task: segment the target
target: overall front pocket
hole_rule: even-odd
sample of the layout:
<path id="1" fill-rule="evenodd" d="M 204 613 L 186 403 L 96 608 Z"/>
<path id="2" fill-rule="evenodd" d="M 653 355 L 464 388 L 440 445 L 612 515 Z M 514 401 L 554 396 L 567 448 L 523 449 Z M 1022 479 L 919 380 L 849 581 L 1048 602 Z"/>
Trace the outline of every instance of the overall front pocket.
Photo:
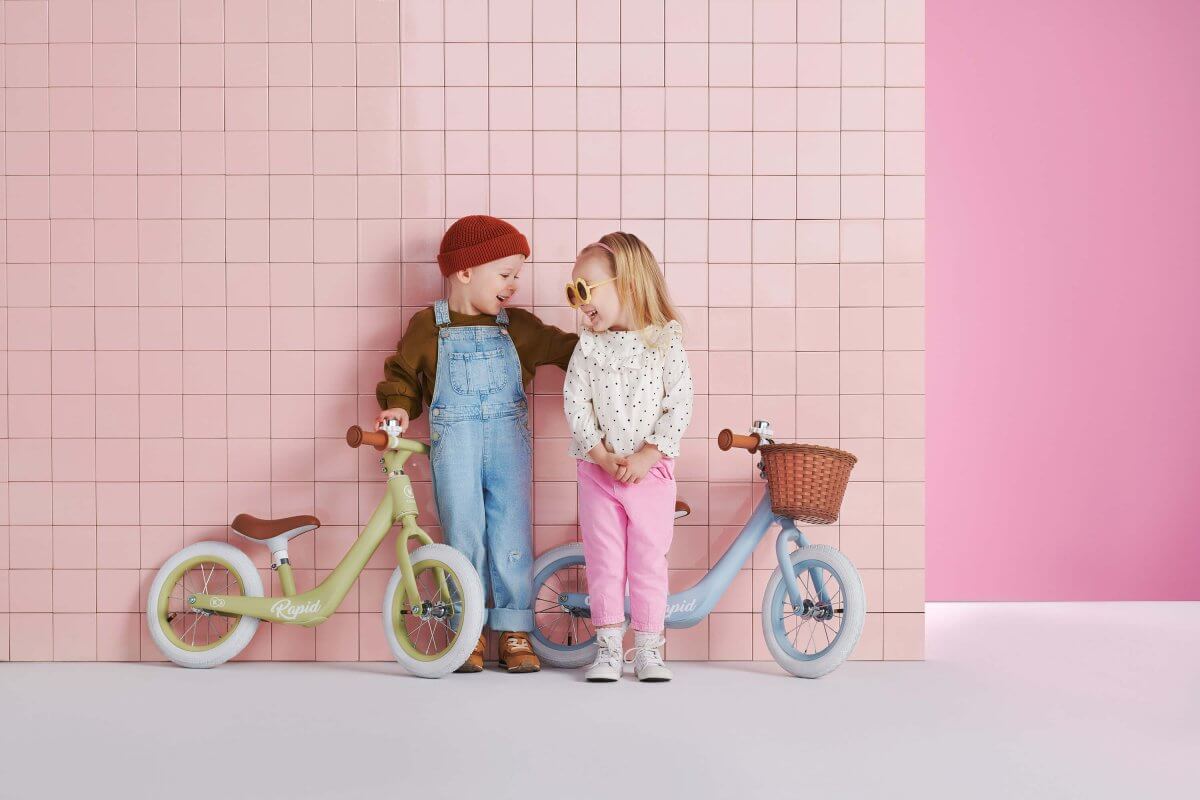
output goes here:
<path id="1" fill-rule="evenodd" d="M 450 353 L 450 381 L 452 389 L 458 394 L 488 394 L 498 391 L 501 387 L 503 379 L 503 350 L 492 350 L 483 352 L 457 353 Z"/>
<path id="2" fill-rule="evenodd" d="M 455 393 L 464 395 L 470 393 L 470 371 L 468 359 L 475 354 L 453 353 L 448 353 L 449 361 L 449 376 L 451 387 Z"/>

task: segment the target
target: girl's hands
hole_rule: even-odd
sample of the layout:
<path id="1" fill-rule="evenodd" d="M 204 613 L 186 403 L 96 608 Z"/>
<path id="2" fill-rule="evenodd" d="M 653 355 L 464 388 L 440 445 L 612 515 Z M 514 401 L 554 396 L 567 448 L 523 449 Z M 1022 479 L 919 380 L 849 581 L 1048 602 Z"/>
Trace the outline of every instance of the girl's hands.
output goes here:
<path id="1" fill-rule="evenodd" d="M 375 420 L 375 424 L 377 429 L 386 424 L 387 420 L 394 419 L 399 422 L 402 432 L 409 426 L 409 414 L 405 409 L 399 408 L 392 408 L 380 411 Z"/>
<path id="2" fill-rule="evenodd" d="M 654 444 L 644 444 L 637 452 L 623 460 L 624 464 L 614 476 L 620 481 L 628 483 L 639 483 L 653 466 L 661 459 L 662 454 Z"/>
<path id="3" fill-rule="evenodd" d="M 612 477 L 617 478 L 619 472 L 626 464 L 626 459 L 617 456 L 613 453 L 607 450 L 602 440 L 589 452 L 589 456 Z"/>
<path id="4" fill-rule="evenodd" d="M 627 462 L 625 458 L 619 457 L 612 453 L 606 451 L 607 455 L 601 462 L 601 465 L 610 476 L 619 479 L 620 472 L 626 468 Z"/>

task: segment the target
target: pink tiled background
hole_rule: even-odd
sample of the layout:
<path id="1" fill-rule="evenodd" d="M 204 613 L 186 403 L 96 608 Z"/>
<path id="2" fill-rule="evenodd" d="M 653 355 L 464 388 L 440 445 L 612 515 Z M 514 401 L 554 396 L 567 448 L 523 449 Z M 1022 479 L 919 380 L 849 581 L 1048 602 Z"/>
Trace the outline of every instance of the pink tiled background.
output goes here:
<path id="1" fill-rule="evenodd" d="M 558 326 L 576 325 L 560 294 L 577 247 L 616 227 L 638 233 L 659 254 L 684 321 L 699 396 L 676 474 L 694 513 L 678 527 L 670 558 L 674 585 L 691 583 L 721 554 L 761 492 L 749 455 L 717 451 L 715 432 L 768 418 L 782 438 L 837 444 L 860 456 L 839 525 L 810 529 L 811 538 L 839 545 L 863 571 L 871 612 L 855 658 L 920 659 L 923 651 L 924 549 L 923 399 L 924 18 L 923 0 L 582 1 L 540 0 L 7 0 L 3 5 L 4 323 L 0 531 L 0 659 L 131 660 L 160 657 L 143 633 L 143 594 L 157 566 L 188 542 L 225 536 L 232 515 L 317 513 L 324 527 L 292 543 L 302 589 L 323 578 L 351 541 L 382 491 L 373 457 L 345 447 L 345 427 L 372 419 L 381 365 L 411 314 L 440 296 L 443 282 L 432 262 L 442 230 L 457 215 L 486 212 L 513 220 L 534 245 L 519 301 Z M 390 567 L 386 544 L 334 619 L 315 630 L 263 625 L 243 659 L 387 659 L 377 612 Z M 576 539 L 576 491 L 560 397 L 561 372 L 551 367 L 534 381 L 536 548 Z M 759 633 L 759 597 L 774 564 L 768 540 L 705 624 L 669 635 L 673 659 L 769 659 Z M 427 466 L 414 465 L 420 501 L 431 506 Z"/>

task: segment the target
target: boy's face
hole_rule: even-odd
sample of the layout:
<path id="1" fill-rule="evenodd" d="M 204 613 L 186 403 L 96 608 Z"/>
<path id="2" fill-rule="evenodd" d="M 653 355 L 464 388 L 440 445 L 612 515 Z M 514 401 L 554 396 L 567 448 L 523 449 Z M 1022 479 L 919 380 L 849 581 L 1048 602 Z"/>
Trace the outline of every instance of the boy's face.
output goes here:
<path id="1" fill-rule="evenodd" d="M 462 293 L 463 299 L 481 313 L 492 315 L 498 314 L 501 308 L 508 306 L 517 290 L 517 281 L 525 261 L 524 255 L 516 254 L 455 273 L 451 278 L 453 291 Z"/>
<path id="2" fill-rule="evenodd" d="M 589 302 L 578 307 L 584 318 L 584 325 L 594 332 L 600 333 L 614 327 L 626 328 L 627 324 L 617 294 L 616 283 L 608 282 L 589 291 Z M 606 258 L 593 252 L 587 252 L 577 260 L 571 276 L 572 280 L 582 279 L 590 286 L 610 280 L 614 276 Z"/>

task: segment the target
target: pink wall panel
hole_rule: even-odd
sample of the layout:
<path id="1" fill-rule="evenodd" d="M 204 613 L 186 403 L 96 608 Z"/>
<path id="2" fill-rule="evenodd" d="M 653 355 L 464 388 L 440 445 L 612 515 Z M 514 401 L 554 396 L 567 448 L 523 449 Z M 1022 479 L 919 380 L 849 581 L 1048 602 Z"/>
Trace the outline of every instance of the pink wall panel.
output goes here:
<path id="1" fill-rule="evenodd" d="M 1194 412 L 1200 377 L 1196 219 L 1200 218 L 1200 56 L 1194 44 L 1200 32 L 1200 7 L 1190 2 L 1018 2 L 999 5 L 941 0 L 929 3 L 929 174 L 931 179 L 929 305 L 929 599 L 940 600 L 1171 600 L 1200 598 L 1199 416 Z"/>

